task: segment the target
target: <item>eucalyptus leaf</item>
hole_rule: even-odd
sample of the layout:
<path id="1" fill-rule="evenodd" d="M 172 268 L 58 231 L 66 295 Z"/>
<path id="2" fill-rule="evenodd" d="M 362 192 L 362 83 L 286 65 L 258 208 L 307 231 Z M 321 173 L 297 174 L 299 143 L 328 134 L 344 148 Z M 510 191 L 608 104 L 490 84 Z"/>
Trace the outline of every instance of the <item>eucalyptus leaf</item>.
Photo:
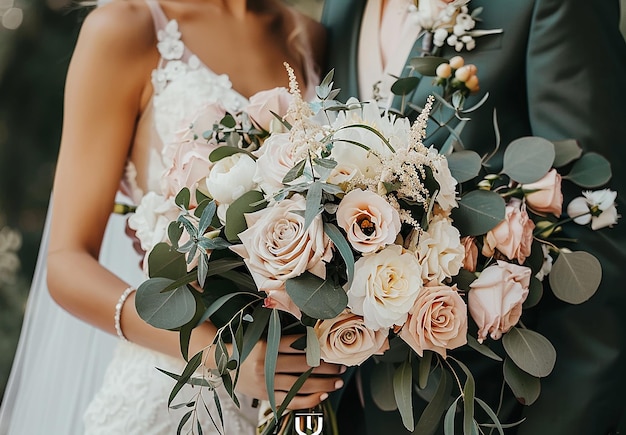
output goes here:
<path id="1" fill-rule="evenodd" d="M 286 291 L 293 301 L 300 309 L 303 312 L 309 316 L 318 319 L 330 319 L 335 317 L 341 313 L 347 306 L 347 295 L 343 288 L 334 284 L 330 281 L 322 279 L 307 271 L 297 277 L 286 280 Z"/>
<path id="2" fill-rule="evenodd" d="M 232 292 L 234 293 L 229 293 L 220 297 L 216 300 L 208 307 L 207 307 L 199 321 L 198 324 L 200 324 L 207 320 L 214 314 L 225 304 L 233 298 L 237 296 L 247 296 L 261 298 L 261 296 L 253 293 L 247 292 Z"/>
<path id="3" fill-rule="evenodd" d="M 564 178 L 584 188 L 594 188 L 599 187 L 607 183 L 610 179 L 612 175 L 610 162 L 602 156 L 596 153 L 589 152 L 585 154 L 578 160 L 574 164 L 571 170 Z"/>
<path id="4" fill-rule="evenodd" d="M 257 157 L 250 152 L 244 149 L 234 146 L 220 146 L 211 152 L 208 159 L 212 162 L 216 162 L 226 157 L 228 157 L 238 153 L 242 153 L 247 155 L 251 158 L 256 161 Z"/>
<path id="5" fill-rule="evenodd" d="M 461 134 L 463 130 L 467 123 L 467 120 L 462 120 L 453 127 L 447 124 L 447 123 L 443 125 L 448 132 L 450 134 L 442 146 L 440 152 L 440 154 L 448 156 L 454 154 L 453 151 L 462 151 L 464 147 L 463 142 L 461 138 Z"/>
<path id="6" fill-rule="evenodd" d="M 398 95 L 402 96 L 408 94 L 416 89 L 420 82 L 420 78 L 413 76 L 409 77 L 401 78 L 395 81 L 391 87 L 391 91 L 394 95 Z"/>
<path id="7" fill-rule="evenodd" d="M 346 288 L 351 286 L 354 275 L 354 268 L 355 262 L 352 250 L 346 239 L 338 228 L 338 227 L 331 223 L 324 223 L 324 231 L 332 241 L 342 257 L 346 266 L 346 270 L 348 282 L 347 281 Z"/>
<path id="8" fill-rule="evenodd" d="M 525 405 L 531 405 L 536 401 L 540 394 L 541 390 L 540 379 L 527 373 L 519 368 L 510 358 L 506 358 L 503 366 L 504 378 L 506 382 L 519 402 Z"/>
<path id="9" fill-rule="evenodd" d="M 307 161 L 303 159 L 294 165 L 285 175 L 282 181 L 285 184 L 290 183 L 298 178 L 303 175 L 304 169 Z"/>
<path id="10" fill-rule="evenodd" d="M 241 354 L 241 361 L 245 360 L 256 344 L 261 337 L 269 321 L 272 311 L 260 305 L 254 308 L 252 315 L 253 320 L 251 323 L 246 329 L 244 333 Z"/>
<path id="11" fill-rule="evenodd" d="M 170 223 L 168 226 L 168 237 L 174 249 L 178 248 L 178 243 L 183 232 L 183 229 L 179 222 L 175 221 Z"/>
<path id="12" fill-rule="evenodd" d="M 480 344 L 476 338 L 472 335 L 468 333 L 467 336 L 467 342 L 468 346 L 482 354 L 496 361 L 502 361 L 502 358 L 486 345 L 484 344 Z"/>
<path id="13" fill-rule="evenodd" d="M 531 183 L 540 179 L 549 171 L 553 164 L 555 156 L 555 148 L 552 142 L 540 137 L 522 137 L 511 142 L 507 147 L 504 153 L 502 172 L 508 175 L 511 179 L 520 183 Z"/>
<path id="14" fill-rule="evenodd" d="M 187 274 L 187 268 L 184 254 L 181 253 L 173 249 L 166 243 L 158 243 L 150 252 L 148 256 L 148 262 L 149 276 L 153 278 L 160 277 L 174 279 Z"/>
<path id="15" fill-rule="evenodd" d="M 282 415 L 291 401 L 296 395 L 300 389 L 306 381 L 312 372 L 314 367 L 312 367 L 300 375 L 294 383 L 281 404 L 276 414 L 278 415 Z"/>
<path id="16" fill-rule="evenodd" d="M 579 158 L 582 154 L 582 149 L 579 145 L 577 141 L 572 139 L 567 139 L 569 140 L 555 141 L 553 142 L 555 149 L 555 158 L 553 166 L 557 168 L 564 166 L 573 161 Z"/>
<path id="17" fill-rule="evenodd" d="M 187 210 L 189 209 L 190 199 L 191 194 L 188 188 L 184 187 L 185 188 L 181 189 L 175 197 L 175 204 Z"/>
<path id="18" fill-rule="evenodd" d="M 275 377 L 279 347 L 281 335 L 281 326 L 280 317 L 277 310 L 273 309 L 270 316 L 265 357 L 265 372 L 266 390 L 268 394 L 268 398 L 271 408 L 275 414 L 275 419 L 277 419 L 276 408 L 275 385 Z"/>
<path id="19" fill-rule="evenodd" d="M 394 395 L 402 420 L 403 424 L 408 431 L 413 431 L 414 427 L 414 422 L 412 398 L 412 368 L 409 361 L 405 361 L 395 371 L 393 379 L 393 385 Z"/>
<path id="20" fill-rule="evenodd" d="M 217 208 L 215 201 L 210 201 L 204 209 L 200 217 L 198 232 L 200 236 L 201 235 L 205 234 L 211 223 L 216 212 Z"/>
<path id="21" fill-rule="evenodd" d="M 322 188 L 320 180 L 312 183 L 306 196 L 306 204 L 304 228 L 306 231 L 313 221 L 321 212 Z"/>
<path id="22" fill-rule="evenodd" d="M 397 409 L 397 406 L 394 394 L 393 384 L 394 368 L 393 364 L 385 363 L 377 363 L 371 369 L 370 378 L 370 389 L 376 394 L 372 394 L 372 399 L 378 408 L 384 411 L 393 411 Z"/>
<path id="23" fill-rule="evenodd" d="M 320 364 L 321 353 L 319 341 L 313 327 L 307 326 L 306 329 L 306 358 L 307 364 L 311 367 L 318 367 Z"/>
<path id="24" fill-rule="evenodd" d="M 487 403 L 477 397 L 476 396 L 475 400 L 479 405 L 491 419 L 494 423 L 493 427 L 497 428 L 500 435 L 504 435 L 503 426 L 500 422 L 497 415 L 491 408 Z"/>
<path id="25" fill-rule="evenodd" d="M 430 56 L 424 56 L 420 57 L 415 57 L 410 59 L 409 63 L 412 69 L 424 76 L 436 76 L 436 70 L 439 65 L 443 63 L 448 63 L 448 59 L 442 57 Z"/>
<path id="26" fill-rule="evenodd" d="M 513 327 L 502 337 L 502 343 L 507 354 L 520 369 L 536 377 L 544 377 L 550 374 L 556 361 L 556 352 L 549 340 L 540 334 L 534 331 Z"/>
<path id="27" fill-rule="evenodd" d="M 479 173 L 482 167 L 481 158 L 475 151 L 463 150 L 462 151 L 454 152 L 447 157 L 447 163 L 452 175 L 457 181 L 459 184 L 470 180 L 476 177 Z"/>
<path id="28" fill-rule="evenodd" d="M 588 252 L 582 251 L 574 252 L 561 252 L 554 263 L 550 274 L 548 275 L 551 288 L 556 297 L 566 302 L 573 304 L 579 304 L 589 299 L 597 290 L 600 284 L 602 276 L 602 267 L 598 259 Z"/>
<path id="29" fill-rule="evenodd" d="M 456 226 L 463 235 L 478 236 L 486 233 L 493 228 L 505 218 L 505 203 L 501 196 L 494 192 L 481 190 L 475 190 L 464 195 L 458 203 L 459 207 L 452 210 L 452 217 Z"/>
<path id="30" fill-rule="evenodd" d="M 220 124 L 227 128 L 235 128 L 237 124 L 236 120 L 234 118 L 231 114 L 227 114 L 220 120 Z"/>
<path id="31" fill-rule="evenodd" d="M 263 194 L 258 191 L 250 191 L 245 193 L 231 204 L 226 211 L 226 225 L 224 231 L 227 240 L 234 243 L 239 241 L 239 234 L 247 229 L 247 225 L 244 214 L 254 212 L 265 208 L 266 204 Z"/>
<path id="32" fill-rule="evenodd" d="M 178 393 L 182 388 L 188 382 L 191 377 L 195 372 L 202 362 L 203 353 L 199 352 L 191 358 L 185 367 L 177 382 L 171 391 L 168 401 L 168 406 L 170 406 L 173 401 Z"/>
<path id="33" fill-rule="evenodd" d="M 180 435 L 185 425 L 190 418 L 193 412 L 193 410 L 191 410 L 184 414 L 179 423 L 177 430 L 177 435 Z"/>
<path id="34" fill-rule="evenodd" d="M 172 291 L 166 293 L 162 293 L 163 288 L 174 281 L 172 279 L 158 277 L 149 279 L 140 285 L 136 292 L 135 303 L 138 314 L 144 321 L 157 328 L 170 330 L 178 328 L 186 324 L 192 320 L 196 313 L 196 301 L 192 293 L 186 286 L 180 287 Z"/>
<path id="35" fill-rule="evenodd" d="M 415 428 L 414 433 L 422 435 L 431 435 L 435 433 L 439 425 L 439 424 L 450 398 L 450 394 L 452 390 L 453 383 L 448 374 L 444 369 L 435 394 L 424 410 Z"/>
<path id="36" fill-rule="evenodd" d="M 530 308 L 537 305 L 540 301 L 543 296 L 543 283 L 536 278 L 535 276 L 531 276 L 530 281 L 529 288 L 529 292 L 526 299 L 523 303 L 523 308 L 525 309 Z"/>
<path id="37" fill-rule="evenodd" d="M 448 408 L 444 418 L 444 435 L 455 435 L 455 417 L 457 405 L 462 396 L 458 396 L 452 403 Z"/>
<path id="38" fill-rule="evenodd" d="M 418 374 L 418 387 L 421 389 L 426 389 L 427 385 L 430 375 L 433 352 L 426 350 L 423 354 L 419 361 Z"/>

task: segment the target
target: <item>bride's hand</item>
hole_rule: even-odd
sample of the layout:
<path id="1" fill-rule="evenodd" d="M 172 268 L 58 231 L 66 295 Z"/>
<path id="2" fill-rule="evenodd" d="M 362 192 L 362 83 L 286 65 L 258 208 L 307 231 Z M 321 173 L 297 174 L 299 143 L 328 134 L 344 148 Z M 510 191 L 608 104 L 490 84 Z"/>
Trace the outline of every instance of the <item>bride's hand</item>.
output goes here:
<path id="1" fill-rule="evenodd" d="M 288 408 L 294 410 L 312 408 L 327 398 L 329 393 L 343 387 L 343 382 L 339 375 L 345 371 L 345 366 L 321 362 L 320 366 L 316 367 L 312 373 L 289 404 Z M 280 341 L 275 378 L 275 396 L 277 405 L 283 402 L 288 392 L 299 376 L 311 367 L 307 365 L 304 351 L 296 350 L 290 346 L 298 336 L 283 336 Z M 266 341 L 260 340 L 243 363 L 241 367 L 237 384 L 237 390 L 249 397 L 266 400 L 268 396 L 265 379 L 265 363 Z"/>

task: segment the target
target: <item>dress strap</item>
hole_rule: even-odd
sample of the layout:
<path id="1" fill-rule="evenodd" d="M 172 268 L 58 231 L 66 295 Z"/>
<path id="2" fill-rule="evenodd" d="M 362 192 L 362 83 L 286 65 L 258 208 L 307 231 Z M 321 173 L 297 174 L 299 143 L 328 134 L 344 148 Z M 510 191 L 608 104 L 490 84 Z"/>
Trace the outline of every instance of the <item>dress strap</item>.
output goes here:
<path id="1" fill-rule="evenodd" d="M 157 35 L 159 31 L 164 29 L 169 21 L 159 4 L 158 0 L 145 0 L 150 10 L 153 20 L 155 28 Z"/>

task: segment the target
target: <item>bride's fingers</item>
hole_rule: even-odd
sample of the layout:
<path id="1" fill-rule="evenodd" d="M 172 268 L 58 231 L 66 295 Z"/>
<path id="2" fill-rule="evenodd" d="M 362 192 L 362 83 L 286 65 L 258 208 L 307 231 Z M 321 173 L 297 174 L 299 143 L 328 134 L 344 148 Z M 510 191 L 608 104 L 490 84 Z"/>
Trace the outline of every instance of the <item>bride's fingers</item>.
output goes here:
<path id="1" fill-rule="evenodd" d="M 309 377 L 298 391 L 298 395 L 303 395 L 317 393 L 332 392 L 342 387 L 344 383 L 342 379 L 337 377 Z M 290 390 L 298 378 L 298 376 L 290 375 L 275 375 L 275 391 L 282 391 L 286 392 Z"/>
<path id="2" fill-rule="evenodd" d="M 302 373 L 310 369 L 310 366 L 306 363 L 306 358 L 304 354 L 286 354 L 280 353 L 277 360 L 276 371 L 278 373 Z M 322 362 L 318 367 L 314 368 L 313 373 L 316 374 L 335 375 L 345 372 L 345 367 L 340 365 Z"/>
<path id="3" fill-rule="evenodd" d="M 312 393 L 314 394 L 295 396 L 290 402 L 287 408 L 291 410 L 296 410 L 312 408 L 316 406 L 328 397 L 328 393 Z M 281 392 L 277 392 L 275 396 L 277 403 L 282 403 L 288 393 Z"/>

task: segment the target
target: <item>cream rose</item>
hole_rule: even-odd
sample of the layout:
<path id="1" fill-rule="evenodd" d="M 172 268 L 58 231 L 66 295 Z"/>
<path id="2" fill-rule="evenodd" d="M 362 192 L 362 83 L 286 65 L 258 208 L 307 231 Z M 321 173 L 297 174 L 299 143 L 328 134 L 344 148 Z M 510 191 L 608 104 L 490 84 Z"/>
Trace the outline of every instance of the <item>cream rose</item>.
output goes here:
<path id="1" fill-rule="evenodd" d="M 272 125 L 277 120 L 272 113 L 273 112 L 280 116 L 284 116 L 287 112 L 287 110 L 293 99 L 293 95 L 284 87 L 279 87 L 272 89 L 258 92 L 249 98 L 249 103 L 244 110 L 250 117 L 256 125 L 269 132 L 273 131 Z"/>
<path id="2" fill-rule="evenodd" d="M 176 220 L 180 211 L 176 205 L 173 198 L 167 198 L 154 192 L 148 192 L 141 200 L 134 214 L 131 215 L 128 220 L 128 226 L 135 231 L 136 236 L 140 242 L 142 250 L 149 253 L 156 244 L 167 240 L 167 228 L 170 222 Z"/>
<path id="3" fill-rule="evenodd" d="M 417 17 L 416 17 L 421 27 L 427 30 L 433 30 L 439 27 L 446 26 L 452 27 L 456 15 L 445 14 L 448 4 L 453 2 L 455 0 L 422 0 L 418 2 Z"/>
<path id="4" fill-rule="evenodd" d="M 505 218 L 497 226 L 492 229 L 485 235 L 482 252 L 485 256 L 489 257 L 493 256 L 496 249 L 511 260 L 516 259 L 521 264 L 525 261 L 526 257 L 530 255 L 535 225 L 526 212 L 525 207 L 520 200 L 513 198 L 506 207 Z"/>
<path id="5" fill-rule="evenodd" d="M 321 357 L 325 362 L 353 366 L 360 365 L 371 356 L 383 354 L 389 348 L 388 335 L 389 330 L 383 329 L 374 331 L 366 327 L 361 317 L 346 310 L 335 318 L 318 321 L 314 328 L 320 344 Z"/>
<path id="6" fill-rule="evenodd" d="M 231 249 L 243 258 L 259 290 L 267 292 L 269 297 L 280 306 L 289 306 L 284 291 L 284 282 L 288 279 L 298 276 L 307 270 L 321 278 L 325 278 L 326 272 L 325 265 L 332 257 L 332 243 L 324 232 L 321 216 L 316 217 L 307 229 L 304 228 L 304 217 L 294 211 L 306 210 L 306 199 L 300 195 L 295 195 L 291 198 L 284 200 L 272 206 L 245 216 L 249 228 L 238 235 L 243 244 L 231 246 Z M 268 293 L 272 291 L 278 291 L 283 293 Z"/>
<path id="7" fill-rule="evenodd" d="M 433 176 L 435 180 L 439 185 L 439 191 L 436 197 L 436 201 L 444 211 L 449 213 L 454 207 L 457 207 L 456 194 L 456 188 L 457 182 L 451 174 L 449 168 L 447 159 L 440 156 L 433 156 L 431 165 L 433 172 Z M 435 149 L 429 151 L 429 153 L 434 153 Z"/>
<path id="8" fill-rule="evenodd" d="M 406 321 L 409 311 L 422 288 L 421 267 L 416 257 L 412 252 L 404 250 L 401 246 L 391 245 L 376 253 L 362 257 L 356 262 L 353 283 L 347 292 L 348 296 L 348 305 L 354 313 L 363 316 L 365 325 L 369 328 L 376 330 L 402 324 Z"/>
<path id="9" fill-rule="evenodd" d="M 399 213 L 384 198 L 373 192 L 356 189 L 346 194 L 339 204 L 336 214 L 338 225 L 346 231 L 348 240 L 354 249 L 363 253 L 369 253 L 377 251 L 378 249 L 394 242 L 401 227 Z"/>
<path id="10" fill-rule="evenodd" d="M 432 350 L 446 358 L 446 350 L 454 349 L 467 343 L 467 308 L 465 303 L 458 293 L 456 286 L 450 287 L 440 284 L 426 285 L 413 305 L 407 320 L 399 334 L 402 339 L 413 348 L 418 355 L 423 356 L 423 350 Z"/>
<path id="11" fill-rule="evenodd" d="M 428 231 L 423 232 L 419 237 L 419 241 L 417 245 L 416 254 L 419 260 L 422 270 L 422 277 L 425 282 L 431 281 L 442 282 L 447 278 L 457 275 L 461 267 L 465 253 L 465 249 L 460 240 L 460 234 L 457 228 L 454 227 L 449 219 L 441 216 L 435 216 L 429 224 Z"/>
<path id="12" fill-rule="evenodd" d="M 533 183 L 521 185 L 524 192 L 530 192 L 525 194 L 526 204 L 533 210 L 540 213 L 551 213 L 557 217 L 562 214 L 563 195 L 561 189 L 561 177 L 555 169 L 551 169 L 543 178 Z"/>
<path id="13" fill-rule="evenodd" d="M 532 272 L 530 268 L 498 260 L 496 264 L 485 268 L 477 279 L 470 285 L 471 289 L 468 294 L 468 300 L 469 312 L 478 326 L 478 341 L 482 343 L 489 336 L 495 340 L 500 339 L 503 333 L 507 332 L 518 322 L 522 312 L 522 305 L 528 294 L 528 289 Z"/>
<path id="14" fill-rule="evenodd" d="M 206 180 L 206 187 L 210 195 L 220 205 L 227 204 L 231 204 L 243 194 L 256 188 L 256 184 L 253 180 L 253 175 L 256 169 L 255 161 L 249 156 L 243 153 L 237 153 L 230 156 L 223 158 L 214 164 Z"/>
<path id="15" fill-rule="evenodd" d="M 293 143 L 291 142 L 289 133 L 279 133 L 272 135 L 265 141 L 263 145 L 255 154 L 258 158 L 256 162 L 256 168 L 253 179 L 266 194 L 272 195 L 285 186 L 282 181 L 288 172 L 297 162 L 295 159 L 295 149 Z"/>

